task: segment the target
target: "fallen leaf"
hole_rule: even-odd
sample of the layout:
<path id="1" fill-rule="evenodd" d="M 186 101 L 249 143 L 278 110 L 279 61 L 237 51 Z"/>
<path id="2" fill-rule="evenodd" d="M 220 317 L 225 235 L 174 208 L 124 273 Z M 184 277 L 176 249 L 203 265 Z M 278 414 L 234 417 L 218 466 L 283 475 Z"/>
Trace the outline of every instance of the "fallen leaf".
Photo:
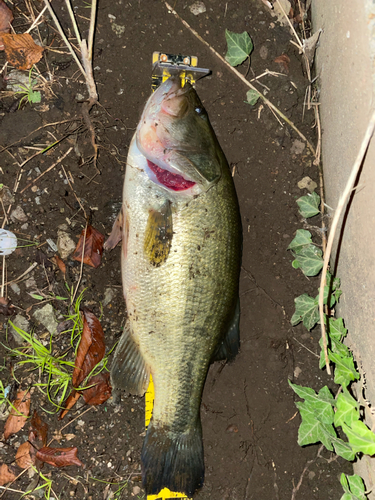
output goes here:
<path id="1" fill-rule="evenodd" d="M 72 379 L 73 386 L 76 388 L 80 386 L 81 382 L 85 379 L 96 365 L 103 359 L 105 353 L 104 332 L 98 319 L 88 308 L 83 308 L 84 320 L 82 336 L 78 347 Z"/>
<path id="2" fill-rule="evenodd" d="M 316 45 L 319 39 L 322 29 L 319 29 L 318 31 L 313 34 L 310 38 L 306 39 L 303 40 L 303 49 L 311 67 L 314 61 L 314 60 Z"/>
<path id="3" fill-rule="evenodd" d="M 2 314 L 6 316 L 10 316 L 16 313 L 13 305 L 10 300 L 4 297 L 0 297 L 0 314 Z"/>
<path id="4" fill-rule="evenodd" d="M 83 466 L 82 462 L 78 459 L 77 455 L 77 451 L 78 451 L 76 447 L 64 448 L 58 448 L 44 447 L 37 451 L 36 456 L 41 461 L 49 464 L 56 467 L 61 467 L 70 465 L 74 465 Z"/>
<path id="5" fill-rule="evenodd" d="M 82 391 L 82 395 L 86 403 L 90 405 L 98 405 L 102 404 L 110 398 L 112 389 L 110 385 L 110 376 L 109 371 L 105 373 L 101 373 L 95 376 L 90 378 L 87 383 L 88 386 L 93 386 Z"/>
<path id="6" fill-rule="evenodd" d="M 59 420 L 63 419 L 68 412 L 75 404 L 79 398 L 80 398 L 81 394 L 73 389 L 73 390 L 66 400 L 64 409 L 61 412 L 59 416 Z"/>
<path id="7" fill-rule="evenodd" d="M 23 34 L 3 34 L 2 39 L 7 60 L 14 68 L 21 70 L 28 70 L 41 59 L 42 55 L 44 49 L 35 43 L 33 39 L 29 33 L 25 33 Z"/>
<path id="8" fill-rule="evenodd" d="M 0 467 L 0 486 L 2 486 L 6 484 L 15 480 L 16 478 L 15 474 L 10 470 L 6 464 L 2 464 Z M 1 3 L 0 6 L 1 8 Z"/>
<path id="9" fill-rule="evenodd" d="M 289 68 L 290 58 L 285 54 L 283 54 L 275 58 L 274 62 L 275 62 L 281 65 L 281 66 L 288 75 L 289 71 Z"/>
<path id="10" fill-rule="evenodd" d="M 16 433 L 21 429 L 22 429 L 26 422 L 29 414 L 30 408 L 30 391 L 19 391 L 15 400 L 13 401 L 11 410 L 8 418 L 5 424 L 4 431 L 4 439 L 7 440 L 9 436 Z"/>
<path id="11" fill-rule="evenodd" d="M 31 455 L 31 451 L 32 447 L 28 441 L 20 445 L 17 451 L 15 459 L 18 466 L 23 469 L 26 469 L 35 464 L 35 459 L 33 459 Z"/>
<path id="12" fill-rule="evenodd" d="M 10 31 L 10 27 L 11 23 L 14 19 L 12 11 L 9 8 L 5 3 L 4 0 L 0 0 L 0 50 L 4 50 L 4 45 L 2 41 L 2 38 L 1 33 L 9 33 Z"/>
<path id="13" fill-rule="evenodd" d="M 40 448 L 46 446 L 47 442 L 48 425 L 41 420 L 35 409 L 33 415 L 31 422 L 29 433 L 29 441 L 32 445 L 30 451 L 31 457 L 35 463 L 35 459 L 36 451 Z"/>
<path id="14" fill-rule="evenodd" d="M 54 257 L 56 264 L 64 276 L 64 280 L 65 279 L 66 271 L 66 266 L 63 260 L 56 254 Z"/>
<path id="15" fill-rule="evenodd" d="M 83 257 L 83 263 L 87 264 L 95 268 L 97 268 L 100 264 L 103 251 L 104 235 L 102 234 L 90 225 L 88 225 L 86 232 L 86 239 L 85 236 L 85 228 L 82 232 L 76 248 L 74 253 L 72 259 L 82 263 L 82 258 L 83 244 L 85 240 L 85 243 Z"/>

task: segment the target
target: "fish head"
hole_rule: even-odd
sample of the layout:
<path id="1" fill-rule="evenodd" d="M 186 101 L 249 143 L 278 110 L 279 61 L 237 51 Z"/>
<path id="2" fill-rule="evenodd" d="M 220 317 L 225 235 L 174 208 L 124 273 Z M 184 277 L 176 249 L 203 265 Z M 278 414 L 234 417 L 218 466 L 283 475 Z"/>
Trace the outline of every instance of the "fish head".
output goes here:
<path id="1" fill-rule="evenodd" d="M 138 148 L 147 160 L 147 173 L 150 179 L 156 183 L 171 191 L 179 191 L 194 194 L 207 190 L 220 179 L 222 172 L 222 153 L 206 112 L 194 88 L 187 82 L 183 88 L 179 77 L 170 77 L 152 94 L 147 102 L 137 129 L 136 138 Z"/>

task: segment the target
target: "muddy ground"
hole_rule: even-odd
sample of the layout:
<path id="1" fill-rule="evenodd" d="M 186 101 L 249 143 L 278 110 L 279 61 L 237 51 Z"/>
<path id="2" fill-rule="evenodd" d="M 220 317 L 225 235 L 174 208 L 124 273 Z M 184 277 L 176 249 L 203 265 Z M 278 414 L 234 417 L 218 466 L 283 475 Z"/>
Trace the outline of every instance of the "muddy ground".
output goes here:
<path id="1" fill-rule="evenodd" d="M 307 192 L 296 185 L 306 175 L 319 182 L 312 155 L 290 128 L 280 125 L 267 107 L 259 103 L 252 107 L 245 103 L 246 87 L 158 1 L 99 1 L 93 70 L 101 102 L 91 112 L 99 148 L 98 171 L 93 167 L 91 139 L 82 119 L 82 101 L 88 96 L 84 81 L 48 16 L 39 27 L 42 44 L 48 48 L 37 67 L 48 83 L 40 86 L 42 100 L 40 104 L 19 103 L 20 95 L 6 93 L 6 81 L 2 82 L 0 141 L 0 182 L 9 187 L 14 197 L 10 211 L 21 206 L 28 220 L 10 220 L 6 226 L 33 246 L 22 246 L 6 259 L 8 283 L 23 274 L 35 260 L 39 264 L 13 287 L 7 286 L 7 295 L 38 338 L 48 339 L 45 328 L 32 314 L 44 305 L 29 293 L 68 297 L 62 273 L 43 258 L 55 255 L 46 239 L 57 242 L 59 229 L 67 232 L 75 244 L 86 222 L 75 195 L 80 199 L 94 227 L 107 236 L 119 209 L 127 150 L 145 102 L 150 93 L 151 55 L 154 50 L 197 55 L 201 66 L 211 68 L 212 74 L 195 85 L 233 171 L 241 209 L 244 236 L 243 267 L 240 285 L 241 311 L 241 351 L 233 364 L 216 363 L 210 368 L 201 407 L 207 478 L 196 499 L 237 500 L 339 499 L 342 494 L 338 475 L 351 472 L 350 465 L 315 446 L 300 448 L 296 442 L 300 419 L 288 380 L 317 389 L 332 381 L 318 367 L 318 328 L 309 333 L 300 325 L 292 329 L 289 321 L 294 311 L 294 298 L 302 293 L 315 294 L 318 284 L 291 267 L 292 255 L 286 250 L 297 229 L 304 227 L 295 200 Z M 128 396 L 118 408 L 107 402 L 99 407 L 86 407 L 81 404 L 61 422 L 44 396 L 34 387 L 30 404 L 49 425 L 49 437 L 71 421 L 57 446 L 76 446 L 84 468 L 73 466 L 57 470 L 46 464 L 43 470 L 59 499 L 145 498 L 140 481 L 140 453 L 144 432 L 144 399 Z M 254 43 L 250 69 L 247 61 L 238 69 L 250 79 L 268 70 L 285 73 L 281 76 L 265 76 L 260 81 L 268 87 L 267 96 L 316 145 L 313 111 L 306 111 L 302 120 L 306 81 L 301 60 L 288 29 L 279 24 L 262 1 L 205 1 L 207 11 L 195 17 L 188 8 L 192 2 L 177 1 L 174 8 L 222 55 L 226 54 L 225 28 L 238 33 L 247 30 Z M 104 254 L 100 268 L 84 267 L 80 291 L 86 287 L 83 302 L 101 317 L 108 351 L 119 338 L 126 313 L 121 290 L 120 249 Z M 0 345 L 3 384 L 16 386 L 14 375 L 23 389 L 32 386 L 39 374 L 15 367 L 17 361 Z M 0 460 L 13 465 L 15 452 L 28 435 L 27 426 L 0 446 Z M 24 32 L 30 24 L 30 14 L 23 1 L 13 2 L 15 32 Z M 18 499 L 34 480 L 27 472 L 10 487 L 20 492 L 5 491 L 3 498 Z M 74 1 L 75 9 L 83 35 L 87 35 L 89 11 L 85 2 Z M 73 287 L 79 278 L 80 264 L 67 257 L 67 283 Z M 68 334 L 53 335 L 53 351 L 57 356 L 69 348 Z M 6 337 L 7 318 L 0 316 L 0 334 L 5 347 L 17 346 L 11 333 Z M 66 301 L 51 300 L 58 323 L 68 314 Z M 66 32 L 69 25 L 66 11 L 61 2 L 53 2 Z M 28 185 L 73 146 L 67 158 L 30 186 Z M 30 160 L 21 171 L 21 163 L 56 140 L 62 141 L 45 153 Z M 287 68 L 274 60 L 284 53 L 290 58 Z M 33 1 L 33 10 L 40 11 L 44 3 Z M 292 496 L 304 470 L 303 482 Z M 38 498 L 42 490 L 28 496 Z M 318 217 L 311 224 L 321 226 Z M 6 59 L 0 54 L 1 66 Z M 68 185 L 62 165 L 70 181 Z"/>

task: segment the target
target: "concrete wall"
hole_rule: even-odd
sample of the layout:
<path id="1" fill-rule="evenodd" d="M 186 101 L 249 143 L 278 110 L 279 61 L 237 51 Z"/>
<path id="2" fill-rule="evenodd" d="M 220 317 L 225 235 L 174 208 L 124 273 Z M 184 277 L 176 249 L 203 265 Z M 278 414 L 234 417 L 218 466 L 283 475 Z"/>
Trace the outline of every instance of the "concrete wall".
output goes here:
<path id="1" fill-rule="evenodd" d="M 374 35 L 375 10 L 374 1 L 358 0 L 312 0 L 313 30 L 323 28 L 316 56 L 316 70 L 320 78 L 320 107 L 322 126 L 322 154 L 325 182 L 326 202 L 330 207 L 336 207 L 356 156 L 374 105 L 374 55 L 375 39 Z M 337 276 L 341 277 L 343 294 L 338 312 L 342 316 L 349 331 L 348 344 L 353 350 L 356 359 L 366 380 L 365 396 L 375 410 L 375 136 L 372 141 L 359 178 L 358 185 L 349 207 L 344 223 L 344 228 L 336 245 Z M 374 459 L 366 459 L 355 465 L 355 470 L 366 479 L 366 489 L 375 487 L 375 468 Z M 372 427 L 375 421 L 375 416 L 368 411 L 367 423 Z M 369 498 L 375 498 L 374 491 Z"/>

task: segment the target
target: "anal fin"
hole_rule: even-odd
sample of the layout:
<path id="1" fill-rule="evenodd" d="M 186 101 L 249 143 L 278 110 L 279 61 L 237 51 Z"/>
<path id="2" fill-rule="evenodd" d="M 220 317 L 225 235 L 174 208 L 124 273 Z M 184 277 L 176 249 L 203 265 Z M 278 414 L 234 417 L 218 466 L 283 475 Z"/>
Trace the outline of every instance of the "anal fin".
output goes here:
<path id="1" fill-rule="evenodd" d="M 115 352 L 111 370 L 111 384 L 114 390 L 123 390 L 134 395 L 142 396 L 145 392 L 149 383 L 149 375 L 150 371 L 131 333 L 129 322 L 127 322 L 125 326 L 124 332 L 118 344 Z"/>
<path id="2" fill-rule="evenodd" d="M 225 360 L 230 361 L 235 358 L 239 351 L 240 344 L 239 331 L 240 309 L 240 303 L 239 299 L 238 299 L 232 320 L 226 335 L 223 340 L 214 353 L 211 359 L 211 362 Z"/>
<path id="3" fill-rule="evenodd" d="M 123 209 L 122 207 L 113 225 L 111 233 L 109 237 L 106 241 L 103 246 L 105 250 L 111 250 L 116 247 L 117 244 L 121 241 L 122 237 L 122 231 L 124 219 L 123 214 Z"/>

